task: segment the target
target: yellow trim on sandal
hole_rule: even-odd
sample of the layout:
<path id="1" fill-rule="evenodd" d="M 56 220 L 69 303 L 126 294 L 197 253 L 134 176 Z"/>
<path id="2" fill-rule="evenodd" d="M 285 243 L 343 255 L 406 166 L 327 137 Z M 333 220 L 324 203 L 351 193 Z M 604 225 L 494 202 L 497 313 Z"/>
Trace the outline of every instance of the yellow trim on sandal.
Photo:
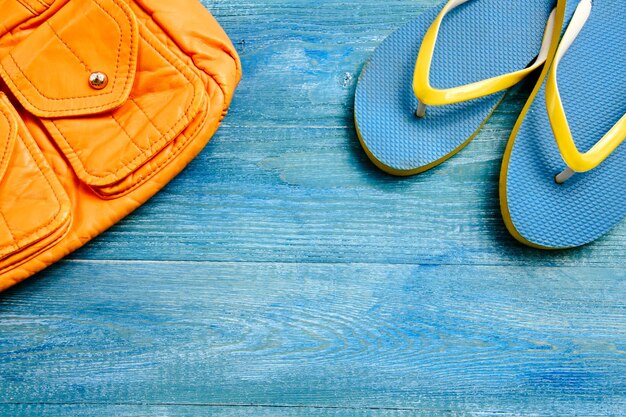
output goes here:
<path id="1" fill-rule="evenodd" d="M 571 248 L 556 248 L 539 245 L 529 241 L 522 236 L 516 229 L 508 208 L 507 189 L 508 168 L 514 143 L 525 117 L 542 87 L 543 83 L 549 72 L 558 48 L 558 42 L 553 42 L 550 48 L 550 51 L 544 67 L 530 96 L 522 110 L 513 129 L 505 149 L 502 162 L 499 184 L 500 206 L 502 216 L 506 227 L 510 234 L 519 242 L 532 248 L 553 251 L 567 249 Z M 557 6 L 553 38 L 556 39 L 560 37 L 560 32 L 563 26 L 565 18 L 565 12 L 567 0 L 558 0 Z"/>
<path id="2" fill-rule="evenodd" d="M 569 168 L 575 172 L 586 172 L 595 168 L 611 155 L 615 150 L 626 138 L 626 114 L 590 149 L 584 153 L 580 152 L 577 148 L 569 125 L 559 90 L 557 76 L 559 64 L 580 33 L 588 19 L 592 10 L 591 0 L 581 0 L 557 49 L 552 66 L 549 71 L 546 83 L 546 103 L 549 117 L 554 136 L 562 157 Z"/>
<path id="3" fill-rule="evenodd" d="M 555 11 L 552 12 L 547 22 L 542 45 L 535 62 L 524 69 L 462 86 L 446 89 L 437 89 L 432 87 L 430 83 L 430 70 L 437 40 L 442 21 L 448 12 L 469 0 L 450 0 L 444 7 L 426 33 L 422 42 L 415 65 L 413 81 L 413 90 L 415 95 L 422 104 L 435 106 L 448 105 L 472 100 L 490 95 L 509 88 L 517 84 L 538 68 L 543 65 L 553 44 L 554 35 Z"/>

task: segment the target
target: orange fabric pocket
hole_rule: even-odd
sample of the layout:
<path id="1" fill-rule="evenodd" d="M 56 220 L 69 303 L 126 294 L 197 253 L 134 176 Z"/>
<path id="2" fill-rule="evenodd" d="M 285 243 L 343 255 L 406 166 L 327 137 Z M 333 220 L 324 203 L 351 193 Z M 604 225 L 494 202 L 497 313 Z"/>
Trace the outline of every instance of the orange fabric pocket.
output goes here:
<path id="1" fill-rule="evenodd" d="M 127 4 L 119 0 L 71 0 L 5 55 L 0 62 L 0 72 L 11 91 L 28 111 L 39 117 L 54 117 L 77 116 L 107 111 L 117 107 L 126 101 L 132 85 L 136 67 L 137 27 L 134 15 Z M 97 90 L 90 86 L 89 77 L 94 72 L 103 72 L 112 78 L 105 89 Z"/>
<path id="2" fill-rule="evenodd" d="M 120 0 L 72 0 L 19 44 L 2 60 L 0 71 L 15 96 L 25 108 L 39 118 L 70 163 L 80 180 L 104 196 L 119 196 L 143 180 L 141 175 L 128 181 L 129 177 L 152 159 L 189 126 L 207 102 L 205 88 L 198 76 L 139 21 L 127 5 Z M 107 76 L 107 85 L 101 89 L 92 88 L 89 83 L 90 75 L 97 71 Z M 52 75 L 47 75 L 40 68 L 49 66 Z"/>
<path id="3" fill-rule="evenodd" d="M 4 94 L 0 93 L 0 273 L 26 260 L 51 246 L 65 235 L 71 223 L 70 206 L 69 198 L 17 114 Z"/>

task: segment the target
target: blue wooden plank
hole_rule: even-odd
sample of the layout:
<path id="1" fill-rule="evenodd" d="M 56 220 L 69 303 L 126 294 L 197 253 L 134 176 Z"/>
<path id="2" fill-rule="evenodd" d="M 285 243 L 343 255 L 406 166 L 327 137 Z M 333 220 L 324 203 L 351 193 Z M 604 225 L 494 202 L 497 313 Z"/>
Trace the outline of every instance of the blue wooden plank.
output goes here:
<path id="1" fill-rule="evenodd" d="M 407 417 L 432 416 L 432 412 L 416 410 L 380 409 L 328 408 L 296 407 L 253 406 L 187 405 L 155 405 L 123 404 L 108 405 L 100 404 L 78 405 L 45 404 L 37 405 L 0 405 L 0 415 L 15 417 L 68 416 L 95 417 L 109 416 L 122 417 L 149 416 L 184 417 L 209 416 L 214 417 L 237 417 L 253 415 L 257 417 L 395 417 Z M 453 414 L 460 417 L 465 414 Z M 443 413 L 448 416 L 452 413 Z M 508 415 L 500 415 L 504 417 Z"/>
<path id="2" fill-rule="evenodd" d="M 622 268 L 577 267 L 573 268 L 343 264 L 65 261 L 3 296 L 0 306 L 0 403 L 119 404 L 265 404 L 314 407 L 401 408 L 459 413 L 475 412 L 552 415 L 618 414 L 626 408 L 626 310 L 623 294 L 626 289 L 626 271 Z"/>

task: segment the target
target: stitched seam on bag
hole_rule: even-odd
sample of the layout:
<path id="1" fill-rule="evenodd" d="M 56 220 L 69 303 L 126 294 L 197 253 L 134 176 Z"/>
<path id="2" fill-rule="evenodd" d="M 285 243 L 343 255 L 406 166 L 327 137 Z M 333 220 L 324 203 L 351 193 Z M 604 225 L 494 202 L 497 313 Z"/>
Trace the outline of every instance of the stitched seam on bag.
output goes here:
<path id="1" fill-rule="evenodd" d="M 129 97 L 129 100 L 145 115 L 149 122 L 157 131 L 162 137 L 166 134 L 158 127 L 157 127 L 153 120 L 139 104 L 134 97 Z"/>
<path id="2" fill-rule="evenodd" d="M 24 1 L 22 0 L 18 0 L 18 4 L 19 3 L 31 13 L 31 14 L 35 15 L 39 14 L 34 10 L 33 10 L 31 6 Z"/>
<path id="3" fill-rule="evenodd" d="M 189 122 L 189 111 L 197 96 L 197 90 L 195 85 L 191 79 L 185 74 L 169 59 L 162 53 L 144 36 L 140 32 L 139 36 L 159 55 L 166 61 L 181 75 L 187 80 L 192 87 L 193 92 L 193 96 L 184 112 L 184 119 L 181 119 L 181 122 Z M 78 155 L 76 150 L 65 136 L 58 126 L 56 121 L 51 119 L 50 122 L 56 127 L 57 131 L 64 140 L 65 144 L 72 150 L 73 154 L 80 164 L 82 171 L 90 176 L 101 179 L 112 177 L 117 180 L 116 171 L 122 167 L 118 166 L 111 174 L 96 174 L 86 169 L 84 162 Z M 137 168 L 131 168 L 130 165 L 132 165 L 140 158 L 146 156 L 147 152 L 142 152 L 134 157 L 131 161 L 126 162 L 122 161 L 121 165 L 131 171 Z M 168 135 L 176 129 L 179 123 L 177 123 L 169 129 L 166 134 L 161 136 L 154 146 L 160 147 L 166 135 Z"/>
<path id="4" fill-rule="evenodd" d="M 45 3 L 41 0 L 34 0 L 34 2 L 40 6 L 43 6 L 44 8 L 44 9 L 49 7 L 49 5 Z M 34 10 L 37 8 L 32 5 L 33 1 L 23 0 L 27 3 L 29 3 L 30 7 L 34 9 Z M 43 13 L 41 12 L 37 12 L 37 14 Z"/>
<path id="5" fill-rule="evenodd" d="M 43 6 L 44 8 L 48 8 L 49 6 L 49 4 L 43 2 L 43 0 L 34 0 L 39 6 Z M 32 5 L 33 1 L 28 0 L 24 0 L 24 3 L 27 3 L 34 11 L 35 9 L 36 8 Z M 37 14 L 41 13 L 42 12 L 37 12 Z"/>
<path id="6" fill-rule="evenodd" d="M 40 166 L 39 167 L 39 163 L 31 150 L 29 145 L 25 139 L 18 133 L 18 137 L 21 139 L 27 150 L 33 159 L 35 165 L 44 178 L 51 190 L 60 209 L 55 213 L 50 221 L 44 225 L 41 226 L 35 230 L 22 237 L 21 237 L 20 241 L 31 239 L 32 237 L 37 235 L 41 231 L 47 228 L 58 219 L 62 212 L 62 205 L 54 187 L 52 185 Z M 4 245 L 0 246 L 0 250 L 5 249 L 9 247 L 13 247 L 15 245 Z M 18 241 L 16 239 L 17 248 L 20 248 Z M 35 243 L 34 241 L 29 243 Z M 44 237 L 40 238 L 43 239 Z"/>
<path id="7" fill-rule="evenodd" d="M 6 225 L 7 229 L 11 235 L 12 239 L 13 240 L 11 244 L 3 245 L 0 249 L 12 247 L 12 248 L 19 249 L 19 246 L 17 246 L 17 240 L 3 212 L 0 209 L 0 215 Z M 6 120 L 9 127 L 8 136 L 10 138 L 13 136 L 15 127 L 11 124 L 11 120 L 8 113 L 6 109 L 0 107 L 0 110 L 4 116 Z M 0 167 L 5 163 L 5 159 L 9 153 L 10 142 L 7 142 L 3 151 L 2 158 L 0 158 Z M 6 169 L 8 170 L 8 166 Z"/>
<path id="8" fill-rule="evenodd" d="M 139 145 L 126 129 L 115 116 L 114 112 L 113 114 L 112 112 L 111 117 L 125 134 L 130 140 L 130 141 L 139 151 L 140 152 L 145 152 L 148 150 L 147 149 Z M 126 168 L 130 169 L 130 167 L 126 166 Z"/>
<path id="9" fill-rule="evenodd" d="M 152 169 L 145 173 L 143 180 L 134 184 L 130 187 L 119 192 L 108 195 L 103 194 L 108 197 L 115 197 L 116 195 L 125 194 L 131 192 L 149 180 L 156 172 L 161 170 L 162 167 L 178 156 L 180 151 L 186 147 L 195 137 L 198 131 L 206 125 L 206 121 L 209 117 L 209 113 L 207 110 L 203 116 L 201 121 L 188 136 L 184 131 L 180 134 L 185 140 L 174 146 L 170 154 L 167 158 L 160 162 Z M 206 103 L 208 108 L 210 103 Z"/>
<path id="10" fill-rule="evenodd" d="M 100 0 L 93 0 L 94 4 L 107 14 L 118 27 L 120 30 L 120 41 L 118 49 L 115 67 L 115 75 L 113 83 L 113 87 L 110 92 L 85 96 L 70 97 L 58 98 L 54 98 L 48 97 L 40 91 L 37 87 L 28 77 L 13 56 L 10 51 L 7 55 L 11 60 L 23 76 L 40 96 L 51 101 L 65 101 L 75 99 L 89 98 L 106 96 L 115 93 L 115 87 L 118 81 L 119 63 L 122 48 L 123 34 L 121 27 L 115 18 L 97 2 Z M 34 108 L 42 112 L 49 114 L 59 114 L 66 113 L 68 110 L 44 110 L 32 103 L 24 94 L 20 92 L 13 80 L 7 74 L 7 78 L 18 94 Z M 115 100 L 102 105 L 72 109 L 72 111 L 77 111 L 107 109 Z M 129 55 L 129 69 L 135 52 L 131 49 Z M 125 90 L 132 77 L 127 77 L 126 82 L 122 90 Z M 127 19 L 132 29 L 132 20 L 125 12 L 124 15 Z M 118 0 L 111 0 L 116 3 Z M 121 9 L 118 2 L 118 7 Z"/>
<path id="11" fill-rule="evenodd" d="M 81 63 L 88 73 L 92 72 L 90 68 L 88 66 L 80 57 L 69 45 L 69 44 L 65 42 L 56 30 L 52 25 L 49 20 L 45 22 L 50 28 L 53 33 L 70 52 L 74 55 L 77 60 Z"/>
<path id="12" fill-rule="evenodd" d="M 19 249 L 19 246 L 17 246 L 17 240 L 9 223 L 4 215 L 0 209 L 0 215 L 10 234 L 13 241 L 9 244 L 2 246 L 1 249 L 8 248 L 10 247 L 15 249 Z M 5 109 L 0 109 L 6 120 L 9 127 L 8 138 L 12 137 L 15 132 L 14 131 L 15 127 L 11 124 L 11 120 Z M 0 158 L 0 167 L 4 164 L 6 158 L 9 153 L 9 147 L 10 143 L 8 141 L 2 153 L 2 158 Z M 8 166 L 6 169 L 9 170 Z"/>
<path id="13" fill-rule="evenodd" d="M 14 132 L 14 127 L 11 125 L 10 120 L 11 122 L 10 116 L 8 113 L 8 111 L 3 108 L 0 108 L 0 112 L 4 115 L 9 127 L 9 137 L 13 136 Z M 2 158 L 0 158 L 0 167 L 5 164 L 5 160 L 8 156 L 10 150 L 9 149 L 9 145 L 8 140 L 3 151 Z M 0 169 L 1 172 L 3 170 L 1 169 Z M 8 165 L 8 161 L 6 161 L 7 163 Z M 8 170 L 8 166 L 6 169 Z M 6 175 L 6 171 L 5 169 L 5 173 Z M 1 181 L 2 177 L 0 177 Z"/>
<path id="14" fill-rule="evenodd" d="M 49 8 L 49 4 L 46 3 L 42 0 L 36 0 L 39 4 L 47 8 L 48 6 Z"/>
<path id="15" fill-rule="evenodd" d="M 8 230 L 10 234 L 12 239 L 12 243 L 1 246 L 0 249 L 11 248 L 15 249 L 16 250 L 20 248 L 17 244 L 17 240 L 3 212 L 1 210 L 0 212 L 0 216 L 5 224 L 7 229 Z"/>

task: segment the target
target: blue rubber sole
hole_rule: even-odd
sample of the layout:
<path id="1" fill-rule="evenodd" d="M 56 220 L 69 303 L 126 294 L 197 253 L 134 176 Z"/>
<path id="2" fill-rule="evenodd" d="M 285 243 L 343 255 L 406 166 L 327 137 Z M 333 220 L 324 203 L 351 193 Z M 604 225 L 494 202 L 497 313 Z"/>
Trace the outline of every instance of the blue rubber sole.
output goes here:
<path id="1" fill-rule="evenodd" d="M 426 170 L 444 161 L 468 143 L 491 115 L 505 94 L 501 92 L 484 98 L 458 104 L 428 108 L 427 116 L 421 120 L 414 115 L 417 105 L 412 88 L 413 71 L 423 36 L 443 6 L 440 6 L 420 16 L 392 34 L 378 47 L 364 68 L 358 82 L 355 99 L 355 122 L 361 142 L 371 160 L 383 170 L 396 175 L 409 175 Z M 546 23 L 555 5 L 555 0 L 481 0 L 468 2 L 451 11 L 443 21 L 432 64 L 431 83 L 435 88 L 452 88 L 522 69 L 534 59 L 540 48 Z"/>
<path id="2" fill-rule="evenodd" d="M 544 85 L 538 92 L 523 119 L 516 135 L 511 138 L 504 164 L 501 188 L 501 202 L 507 225 L 517 239 L 532 246 L 555 249 L 575 247 L 589 243 L 608 232 L 626 217 L 626 145 L 622 144 L 606 161 L 590 172 L 577 174 L 560 186 L 553 178 L 566 167 L 555 142 L 547 112 Z M 558 80 L 560 93 L 577 147 L 582 152 L 588 151 L 626 112 L 626 72 L 623 68 L 626 51 L 623 16 L 626 16 L 626 1 L 595 0 L 591 15 L 584 28 L 559 65 Z"/>

